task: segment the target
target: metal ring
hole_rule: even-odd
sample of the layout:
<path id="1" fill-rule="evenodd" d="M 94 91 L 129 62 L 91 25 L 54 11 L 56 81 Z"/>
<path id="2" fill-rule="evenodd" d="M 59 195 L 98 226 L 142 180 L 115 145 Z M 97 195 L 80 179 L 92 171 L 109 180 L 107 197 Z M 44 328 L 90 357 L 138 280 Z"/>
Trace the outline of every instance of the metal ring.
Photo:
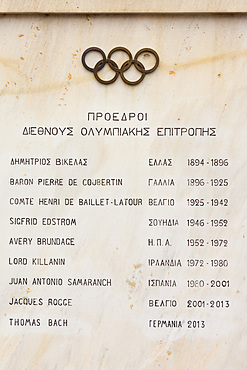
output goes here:
<path id="1" fill-rule="evenodd" d="M 81 58 L 83 66 L 89 71 L 94 72 L 95 67 L 93 68 L 90 67 L 86 64 L 85 59 L 86 56 L 89 52 L 94 51 L 99 52 L 102 56 L 103 59 L 100 61 L 101 63 L 102 64 L 96 63 L 99 64 L 97 68 L 99 69 L 96 71 L 99 71 L 105 66 L 106 62 L 106 56 L 103 50 L 97 47 L 91 47 L 87 49 L 83 52 L 82 57 L 83 58 Z"/>
<path id="2" fill-rule="evenodd" d="M 107 81 L 108 80 L 103 80 L 99 77 L 97 73 L 98 73 L 99 69 L 98 68 L 101 63 L 103 64 L 103 60 L 100 60 L 95 66 L 93 70 L 94 75 L 97 81 L 103 84 L 110 84 L 116 81 L 119 75 L 119 72 L 117 71 L 115 71 L 115 75 L 112 79 Z M 116 63 L 114 61 L 107 58 L 104 65 L 107 64 L 111 65 L 110 66 L 114 65 L 115 69 L 116 68 L 118 67 Z M 104 67 L 100 68 L 101 69 Z"/>
<path id="3" fill-rule="evenodd" d="M 128 63 L 128 61 L 127 61 L 122 64 L 123 69 L 123 71 L 121 67 L 120 74 L 120 75 L 122 79 L 126 84 L 131 85 L 136 85 L 140 83 L 144 78 L 146 73 L 145 72 L 141 72 L 138 68 L 138 71 L 142 73 L 141 77 L 136 81 L 130 81 L 125 78 L 124 73 L 125 71 L 130 68 L 130 66 L 126 69 L 124 65 Z M 145 68 L 143 64 L 137 60 L 133 59 L 131 64 L 135 64 L 135 66 L 137 69 L 136 65 L 139 65 L 140 69 L 143 69 L 141 70 L 145 71 Z"/>
<path id="4" fill-rule="evenodd" d="M 88 71 L 93 72 L 95 77 L 97 81 L 103 84 L 110 84 L 116 81 L 120 73 L 122 79 L 126 84 L 131 85 L 136 85 L 140 83 L 144 79 L 145 75 L 150 73 L 156 70 L 159 64 L 159 57 L 156 51 L 152 50 L 154 49 L 146 48 L 140 49 L 136 54 L 134 60 L 131 53 L 127 48 L 118 46 L 112 49 L 109 53 L 107 59 L 103 50 L 97 47 L 91 47 L 87 49 L 83 52 L 81 60 L 83 65 Z M 141 54 L 146 52 L 153 54 L 156 60 L 155 64 L 151 69 L 146 70 L 144 65 L 137 59 Z M 86 56 L 90 51 L 95 51 L 100 53 L 102 56 L 104 58 L 97 62 L 94 68 L 88 66 L 85 61 Z M 103 80 L 98 76 L 98 72 L 104 67 L 107 62 L 110 68 L 115 72 L 115 76 L 110 80 Z M 119 69 L 117 63 L 112 60 L 111 57 L 113 53 L 119 51 L 123 51 L 129 56 L 129 60 L 125 61 Z M 134 81 L 130 81 L 125 78 L 124 73 L 130 68 L 133 63 L 139 73 L 140 71 L 141 76 L 138 80 Z"/>
<path id="5" fill-rule="evenodd" d="M 136 54 L 134 60 L 138 60 L 137 59 L 142 53 L 146 52 L 150 53 L 154 55 L 156 59 L 156 61 L 155 65 L 151 69 L 145 70 L 145 67 L 143 71 L 139 66 L 136 66 L 137 70 L 142 73 L 144 73 L 145 72 L 146 74 L 151 73 L 156 70 L 159 64 L 159 57 L 157 53 L 157 52 L 152 49 L 148 48 L 142 48 L 144 49 L 140 49 Z"/>
<path id="6" fill-rule="evenodd" d="M 126 66 L 128 67 L 124 69 L 127 70 L 131 65 L 131 63 L 133 59 L 131 52 L 126 48 L 124 47 L 116 47 L 114 48 L 110 51 L 108 55 L 108 59 L 112 60 L 111 59 L 111 57 L 114 52 L 121 51 L 125 52 L 129 57 L 128 64 L 129 62 L 129 66 Z M 113 69 L 116 73 L 117 71 L 120 72 L 122 70 L 123 66 L 124 63 L 126 63 L 125 61 L 122 65 L 120 69 L 118 68 L 116 68 L 110 64 L 111 69 Z"/>

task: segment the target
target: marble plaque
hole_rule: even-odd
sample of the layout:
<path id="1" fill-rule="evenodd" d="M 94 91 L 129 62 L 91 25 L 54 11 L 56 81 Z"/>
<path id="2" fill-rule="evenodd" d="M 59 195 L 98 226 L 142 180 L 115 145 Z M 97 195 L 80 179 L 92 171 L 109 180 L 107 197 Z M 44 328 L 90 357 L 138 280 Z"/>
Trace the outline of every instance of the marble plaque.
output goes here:
<path id="1" fill-rule="evenodd" d="M 247 368 L 246 351 L 246 265 L 247 261 L 246 228 L 247 196 L 246 183 L 246 141 L 247 15 L 1 15 L 1 42 L 0 76 L 1 86 L 1 139 L 1 273 L 0 368 L 6 370 L 56 369 L 111 370 L 161 369 L 174 370 L 194 369 L 241 370 Z M 142 82 L 133 86 L 125 84 L 120 75 L 113 84 L 100 84 L 91 72 L 84 68 L 81 61 L 82 54 L 89 47 L 100 47 L 106 55 L 118 45 L 127 48 L 133 56 L 143 48 L 151 48 L 159 54 L 159 66 L 154 72 L 145 75 Z M 146 71 L 155 65 L 154 55 L 147 51 L 138 56 L 138 62 L 124 72 L 125 78 L 133 82 L 142 75 L 135 66 L 142 63 Z M 86 54 L 86 63 L 92 68 L 102 58 L 98 51 Z M 116 74 L 107 64 L 98 74 L 100 79 L 109 80 Z M 119 68 L 129 57 L 121 50 L 111 56 Z"/>

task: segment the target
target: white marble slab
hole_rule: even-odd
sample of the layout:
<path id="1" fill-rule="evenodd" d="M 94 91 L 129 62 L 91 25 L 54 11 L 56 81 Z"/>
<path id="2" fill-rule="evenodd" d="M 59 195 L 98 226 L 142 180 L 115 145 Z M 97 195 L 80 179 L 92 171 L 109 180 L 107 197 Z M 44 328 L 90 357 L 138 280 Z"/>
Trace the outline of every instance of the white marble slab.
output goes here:
<path id="1" fill-rule="evenodd" d="M 247 10 L 246 0 L 223 0 L 214 0 L 216 1 L 208 0 L 153 0 L 154 1 L 142 0 L 131 1 L 129 0 L 109 0 L 105 1 L 97 0 L 78 0 L 74 1 L 56 0 L 51 1 L 45 0 L 35 1 L 37 0 L 2 0 L 0 4 L 0 12 L 5 13 L 85 13 L 157 13 L 232 13 L 245 13 Z"/>
<path id="2" fill-rule="evenodd" d="M 1 369 L 84 369 L 173 369 L 241 370 L 246 368 L 246 219 L 246 128 L 247 32 L 245 16 L 149 16 L 65 16 L 5 16 L 1 18 L 0 96 L 1 222 L 0 346 Z M 159 68 L 134 87 L 125 85 L 120 78 L 112 85 L 100 85 L 81 63 L 81 54 L 87 47 L 98 46 L 107 52 L 119 45 L 129 48 L 133 54 L 145 46 L 156 50 L 160 58 Z M 125 113 L 147 113 L 148 120 L 115 121 L 111 119 L 88 120 L 88 112 L 118 113 L 120 118 Z M 124 128 L 149 129 L 150 136 L 97 136 L 97 129 Z M 50 128 L 73 128 L 73 136 L 22 135 L 31 127 Z M 111 287 L 68 286 L 69 278 L 111 278 Z M 39 245 L 37 238 L 75 238 L 75 246 L 51 246 Z M 123 186 L 82 186 L 82 179 L 123 179 Z M 11 158 L 51 158 L 51 165 L 11 165 Z M 35 266 L 31 258 L 66 258 L 65 266 Z M 75 218 L 77 224 L 69 226 L 44 226 L 41 221 L 48 218 Z M 148 259 L 182 260 L 182 267 L 149 267 Z M 87 158 L 88 166 L 60 166 L 55 163 L 56 158 Z M 63 279 L 63 286 L 33 285 L 33 277 Z M 175 199 L 175 206 L 148 207 L 148 198 Z M 149 219 L 172 219 L 180 221 L 178 226 L 149 226 Z M 8 304 L 15 298 L 41 299 L 42 304 L 26 306 Z M 148 281 L 154 279 L 176 281 L 175 287 L 148 287 Z M 37 218 L 37 226 L 12 225 L 12 220 L 23 217 Z M 149 300 L 176 300 L 177 307 L 150 307 Z M 72 306 L 47 306 L 48 298 L 72 299 Z M 38 184 L 38 179 L 62 178 L 64 186 L 44 186 Z M 114 205 L 124 198 L 142 199 L 143 204 L 135 207 Z M 175 186 L 149 186 L 149 179 L 174 179 Z M 60 198 L 61 206 L 37 206 L 40 198 Z M 157 327 L 158 323 L 152 320 L 181 321 L 182 328 Z M 79 199 L 104 199 L 103 206 L 79 206 Z M 149 158 L 172 160 L 172 166 L 150 167 Z M 10 199 L 32 197 L 34 205 L 10 205 Z M 179 135 L 157 136 L 157 128 L 176 128 Z M 67 325 L 60 327 L 48 326 L 48 319 L 68 320 Z M 11 185 L 11 179 L 33 179 L 33 185 Z M 211 199 L 228 199 L 228 206 L 211 207 Z M 187 246 L 187 239 L 204 239 L 204 247 Z M 27 258 L 28 265 L 11 265 L 8 258 Z M 227 247 L 211 247 L 211 239 L 228 240 Z M 211 166 L 211 159 L 228 159 L 229 166 Z M 204 186 L 188 187 L 188 179 L 204 179 Z M 229 186 L 212 186 L 211 179 L 228 179 Z M 203 207 L 188 206 L 188 199 L 204 199 Z M 204 220 L 205 226 L 188 227 L 188 219 Z M 211 260 L 227 260 L 228 267 L 211 267 Z M 166 246 L 148 246 L 148 239 L 168 241 Z M 11 244 L 11 237 L 23 242 L 23 238 L 33 238 L 29 245 Z M 211 227 L 212 220 L 227 220 L 227 227 Z M 188 159 L 204 159 L 202 166 L 188 166 Z M 189 267 L 187 260 L 203 260 L 203 267 Z M 9 284 L 12 278 L 28 278 L 28 284 Z M 204 287 L 188 288 L 188 281 L 204 281 Z M 36 326 L 22 326 L 20 319 L 35 319 Z M 203 303 L 206 307 L 187 308 L 189 300 Z M 223 308 L 211 308 L 211 301 L 223 302 Z M 74 206 L 64 206 L 65 198 L 74 198 Z M 145 56 L 141 60 L 147 67 L 153 59 Z M 68 186 L 68 179 L 77 179 L 78 186 Z M 124 55 L 116 55 L 114 59 L 120 64 Z M 200 328 L 190 328 L 189 320 Z M 206 132 L 216 132 L 216 136 L 207 136 Z M 101 71 L 102 78 L 111 74 Z M 200 127 L 206 131 L 201 135 Z"/>

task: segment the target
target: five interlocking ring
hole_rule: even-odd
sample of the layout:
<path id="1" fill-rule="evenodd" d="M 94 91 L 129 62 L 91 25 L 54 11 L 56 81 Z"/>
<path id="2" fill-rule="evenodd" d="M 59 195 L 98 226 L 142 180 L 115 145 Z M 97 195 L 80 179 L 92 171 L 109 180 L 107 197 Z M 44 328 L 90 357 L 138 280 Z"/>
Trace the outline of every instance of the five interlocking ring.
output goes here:
<path id="1" fill-rule="evenodd" d="M 156 70 L 159 64 L 159 57 L 156 51 L 152 49 L 148 48 L 143 48 L 138 51 L 133 59 L 131 52 L 127 48 L 123 47 L 116 47 L 111 50 L 106 59 L 106 56 L 103 50 L 97 47 L 90 47 L 83 52 L 82 57 L 82 63 L 85 68 L 89 71 L 93 73 L 97 81 L 101 83 L 106 85 L 115 82 L 120 74 L 121 77 L 124 82 L 129 85 L 136 85 L 140 83 L 144 79 L 145 75 L 151 73 Z M 144 53 L 149 53 L 155 56 L 155 65 L 151 68 L 146 70 L 144 66 L 138 59 L 139 56 Z M 88 66 L 85 61 L 86 55 L 91 52 L 97 52 L 101 54 L 102 59 L 97 62 L 93 68 Z M 116 51 L 122 51 L 128 55 L 129 59 L 124 62 L 120 69 L 117 64 L 117 63 L 112 60 L 111 57 Z M 127 79 L 123 74 L 130 68 L 133 63 L 135 67 L 141 74 L 139 79 L 135 81 L 131 81 Z M 106 64 L 116 73 L 113 78 L 109 80 L 104 80 L 99 77 L 98 72 L 103 69 Z"/>

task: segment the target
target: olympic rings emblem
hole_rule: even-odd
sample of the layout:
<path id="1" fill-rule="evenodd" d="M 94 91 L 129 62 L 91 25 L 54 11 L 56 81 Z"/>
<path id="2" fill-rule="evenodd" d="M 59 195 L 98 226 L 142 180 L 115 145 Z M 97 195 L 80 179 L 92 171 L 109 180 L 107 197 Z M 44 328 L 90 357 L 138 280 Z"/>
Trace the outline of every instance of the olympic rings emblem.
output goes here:
<path id="1" fill-rule="evenodd" d="M 115 47 L 109 52 L 107 58 L 103 50 L 97 47 L 90 47 L 83 52 L 81 60 L 83 65 L 88 71 L 93 72 L 95 79 L 102 84 L 108 85 L 116 81 L 119 75 L 120 75 L 125 84 L 132 85 L 136 85 L 140 83 L 144 79 L 145 75 L 151 73 L 156 70 L 159 64 L 159 57 L 156 51 L 152 49 L 148 48 L 144 48 L 139 50 L 135 55 L 134 60 L 131 53 L 127 48 L 123 47 Z M 149 69 L 145 69 L 144 65 L 137 59 L 142 53 L 148 53 L 152 54 L 155 58 L 155 63 L 153 67 Z M 91 52 L 96 52 L 101 53 L 102 59 L 97 62 L 93 68 L 87 65 L 85 60 L 86 55 Z M 124 74 L 131 66 L 133 64 L 137 70 L 142 74 L 139 79 L 135 81 L 131 81 L 126 78 Z M 122 51 L 127 54 L 129 59 L 124 62 L 120 69 L 116 62 L 111 59 L 112 55 L 118 51 Z M 109 80 L 104 80 L 99 77 L 98 72 L 104 68 L 107 63 L 115 73 L 113 78 Z"/>

